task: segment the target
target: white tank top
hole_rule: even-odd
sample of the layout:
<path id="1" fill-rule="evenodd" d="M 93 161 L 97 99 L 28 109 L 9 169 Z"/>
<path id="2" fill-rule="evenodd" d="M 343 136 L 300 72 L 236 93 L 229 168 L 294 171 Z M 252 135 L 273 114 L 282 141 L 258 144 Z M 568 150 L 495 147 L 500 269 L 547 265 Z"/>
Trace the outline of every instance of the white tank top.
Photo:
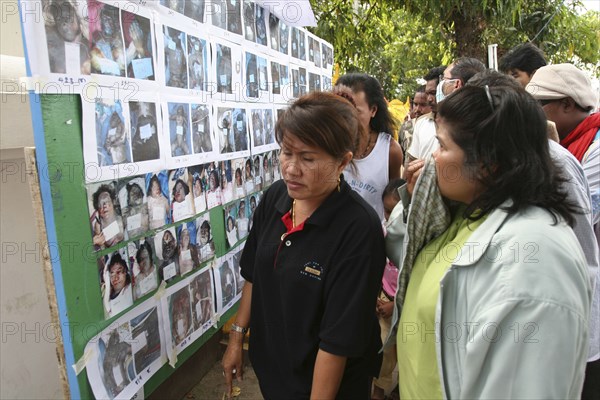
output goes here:
<path id="1" fill-rule="evenodd" d="M 351 187 L 354 190 L 374 208 L 381 220 L 384 220 L 382 193 L 389 180 L 389 151 L 391 136 L 383 132 L 378 135 L 377 141 L 373 149 L 369 155 L 362 159 L 354 160 L 356 173 L 349 164 L 344 171 L 344 178 Z"/>

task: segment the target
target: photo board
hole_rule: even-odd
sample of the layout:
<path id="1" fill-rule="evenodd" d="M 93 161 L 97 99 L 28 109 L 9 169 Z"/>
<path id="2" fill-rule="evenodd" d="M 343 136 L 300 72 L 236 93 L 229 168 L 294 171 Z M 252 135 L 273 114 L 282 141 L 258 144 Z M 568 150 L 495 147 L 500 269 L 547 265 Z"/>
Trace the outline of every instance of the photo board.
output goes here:
<path id="1" fill-rule="evenodd" d="M 132 398 L 142 390 L 147 396 L 205 344 L 236 311 L 243 284 L 238 262 L 256 209 L 265 190 L 281 177 L 274 131 L 278 113 L 299 96 L 310 90 L 328 90 L 326 82 L 331 83 L 333 46 L 257 2 L 234 0 L 223 1 L 19 0 L 28 77 L 23 80 L 30 92 L 39 181 L 58 310 L 70 397 L 76 398 Z"/>

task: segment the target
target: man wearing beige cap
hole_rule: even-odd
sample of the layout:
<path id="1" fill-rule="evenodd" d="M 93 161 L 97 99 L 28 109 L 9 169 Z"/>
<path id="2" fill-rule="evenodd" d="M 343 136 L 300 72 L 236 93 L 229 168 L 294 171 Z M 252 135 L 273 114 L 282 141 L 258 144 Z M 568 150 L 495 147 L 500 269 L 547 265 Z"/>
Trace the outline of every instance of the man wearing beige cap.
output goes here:
<path id="1" fill-rule="evenodd" d="M 592 222 L 599 247 L 600 245 L 600 113 L 589 114 L 597 107 L 597 97 L 586 74 L 571 64 L 546 65 L 538 70 L 525 88 L 542 106 L 547 118 L 555 123 L 560 139 L 560 144 L 571 152 L 582 165 L 586 177 L 588 181 L 592 199 Z M 596 379 L 600 372 L 600 320 L 599 303 L 600 277 L 597 271 L 591 314 L 590 327 L 590 343 L 588 363 L 582 396 L 583 399 L 592 398 L 600 398 L 600 382 Z"/>

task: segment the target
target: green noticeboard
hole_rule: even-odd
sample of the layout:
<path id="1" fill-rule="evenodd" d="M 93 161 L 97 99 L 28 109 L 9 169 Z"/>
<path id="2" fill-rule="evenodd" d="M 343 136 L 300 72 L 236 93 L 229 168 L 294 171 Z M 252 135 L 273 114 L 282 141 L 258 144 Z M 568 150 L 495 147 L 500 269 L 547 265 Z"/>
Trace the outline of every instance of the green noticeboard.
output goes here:
<path id="1" fill-rule="evenodd" d="M 84 350 L 89 340 L 111 325 L 119 316 L 105 319 L 99 283 L 100 279 L 97 264 L 98 253 L 94 252 L 89 224 L 89 216 L 84 175 L 86 171 L 82 150 L 81 98 L 77 95 L 32 95 L 33 107 L 40 107 L 43 124 L 44 151 L 38 151 L 42 141 L 36 137 L 38 171 L 46 215 L 50 254 L 53 270 L 60 322 L 64 344 L 71 397 L 94 398 L 85 368 L 76 377 L 70 365 L 84 357 Z M 222 315 L 218 323 L 207 331 L 179 354 L 174 368 L 166 363 L 143 385 L 146 396 L 151 393 L 195 352 L 200 351 L 203 345 L 237 310 L 236 304 Z M 210 209 L 215 240 L 224 237 L 223 206 Z M 216 258 L 225 254 L 225 243 L 216 243 Z M 152 297 L 152 293 L 136 301 L 134 307 Z"/>

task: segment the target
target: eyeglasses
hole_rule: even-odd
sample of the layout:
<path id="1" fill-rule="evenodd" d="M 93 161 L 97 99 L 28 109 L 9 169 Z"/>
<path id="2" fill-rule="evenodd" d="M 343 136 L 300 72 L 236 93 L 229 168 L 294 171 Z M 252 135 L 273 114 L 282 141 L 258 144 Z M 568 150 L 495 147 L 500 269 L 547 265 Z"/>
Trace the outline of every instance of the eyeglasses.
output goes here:
<path id="1" fill-rule="evenodd" d="M 442 74 L 438 76 L 439 82 L 448 81 L 458 80 L 459 78 L 446 77 Z"/>

